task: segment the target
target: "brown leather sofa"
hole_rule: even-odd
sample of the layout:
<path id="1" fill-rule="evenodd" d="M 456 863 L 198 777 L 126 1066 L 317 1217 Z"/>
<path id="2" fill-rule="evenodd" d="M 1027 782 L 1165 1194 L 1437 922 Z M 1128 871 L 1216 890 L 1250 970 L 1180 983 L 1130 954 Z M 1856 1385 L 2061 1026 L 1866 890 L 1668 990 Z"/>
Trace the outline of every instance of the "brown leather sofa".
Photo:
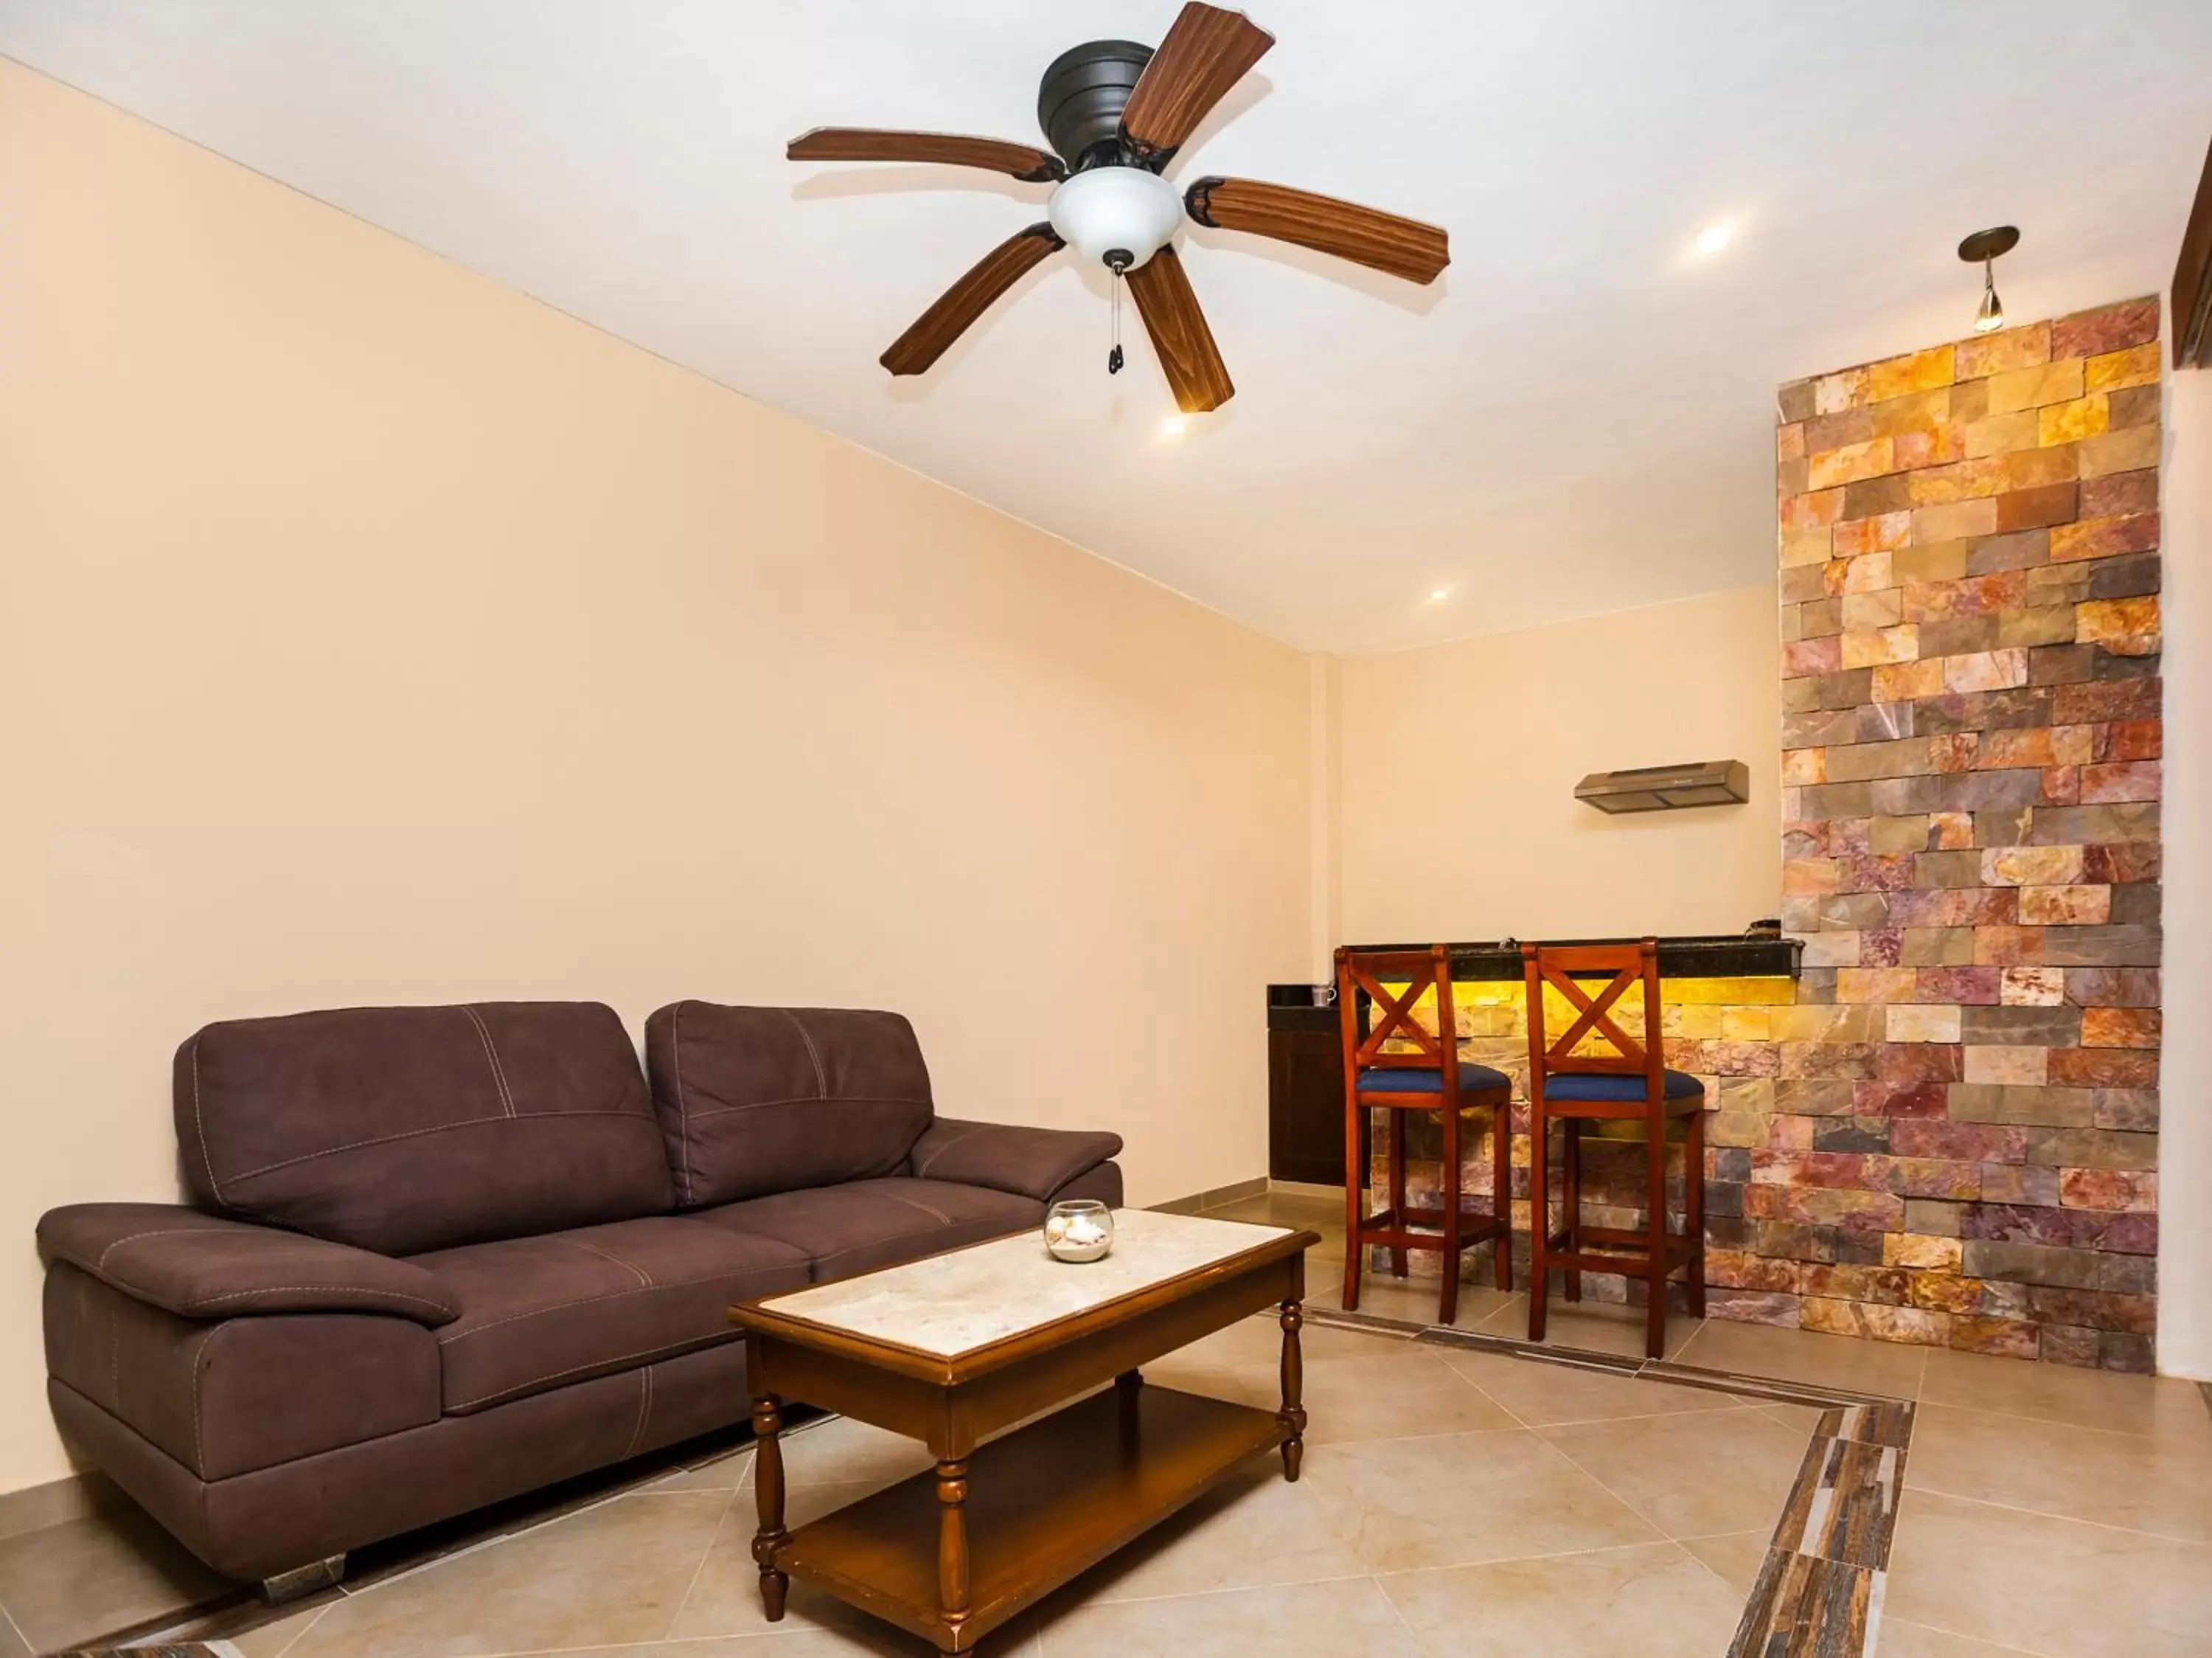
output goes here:
<path id="1" fill-rule="evenodd" d="M 177 1053 L 173 1112 L 191 1205 L 100 1203 L 56 1209 L 40 1220 L 50 1402 L 65 1437 L 203 1559 L 228 1576 L 293 1587 L 337 1576 L 347 1550 L 736 1423 L 746 1417 L 742 1344 L 723 1321 L 726 1303 L 865 1271 L 1036 1225 L 1056 1196 L 1121 1199 L 1117 1136 L 958 1122 L 935 1116 L 928 1076 L 911 1026 L 888 1012 L 726 1007 L 687 1001 L 653 1014 L 647 1030 L 647 1082 L 620 1019 L 599 1003 L 511 1003 L 329 1011 L 210 1025 Z"/>

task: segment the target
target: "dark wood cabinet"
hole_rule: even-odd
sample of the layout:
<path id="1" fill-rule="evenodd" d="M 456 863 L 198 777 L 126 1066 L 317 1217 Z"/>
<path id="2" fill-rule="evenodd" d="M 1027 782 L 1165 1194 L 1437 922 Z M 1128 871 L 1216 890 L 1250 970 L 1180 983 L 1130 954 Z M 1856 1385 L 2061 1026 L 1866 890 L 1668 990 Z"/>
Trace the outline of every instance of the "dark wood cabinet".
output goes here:
<path id="1" fill-rule="evenodd" d="M 1344 1088 L 1340 1038 L 1335 1009 L 1273 1005 L 1272 997 L 1268 1013 L 1269 1095 L 1269 1174 L 1277 1179 L 1340 1186 L 1345 1180 Z"/>

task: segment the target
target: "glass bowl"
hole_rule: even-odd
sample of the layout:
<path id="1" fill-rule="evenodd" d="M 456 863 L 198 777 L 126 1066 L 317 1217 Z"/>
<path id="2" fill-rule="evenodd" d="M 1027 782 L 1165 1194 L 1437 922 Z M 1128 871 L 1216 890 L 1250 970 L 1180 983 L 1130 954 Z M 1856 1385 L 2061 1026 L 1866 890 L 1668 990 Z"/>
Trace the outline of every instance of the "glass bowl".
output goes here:
<path id="1" fill-rule="evenodd" d="M 1114 1231 L 1114 1214 L 1103 1202 L 1093 1199 L 1073 1199 L 1054 1203 L 1044 1223 L 1043 1236 L 1046 1250 L 1054 1259 L 1073 1263 L 1086 1263 L 1101 1259 L 1111 1251 Z"/>

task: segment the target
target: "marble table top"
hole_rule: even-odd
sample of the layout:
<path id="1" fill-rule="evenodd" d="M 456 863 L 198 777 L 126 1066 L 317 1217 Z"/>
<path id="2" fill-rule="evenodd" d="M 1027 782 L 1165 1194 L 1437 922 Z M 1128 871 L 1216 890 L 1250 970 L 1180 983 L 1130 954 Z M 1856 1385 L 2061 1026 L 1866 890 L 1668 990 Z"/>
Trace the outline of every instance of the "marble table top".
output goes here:
<path id="1" fill-rule="evenodd" d="M 956 1356 L 1259 1247 L 1291 1228 L 1126 1209 L 1116 1210 L 1113 1252 L 1098 1262 L 1071 1265 L 1048 1256 L 1038 1229 L 763 1301 L 763 1307 L 824 1326 L 943 1357 Z"/>

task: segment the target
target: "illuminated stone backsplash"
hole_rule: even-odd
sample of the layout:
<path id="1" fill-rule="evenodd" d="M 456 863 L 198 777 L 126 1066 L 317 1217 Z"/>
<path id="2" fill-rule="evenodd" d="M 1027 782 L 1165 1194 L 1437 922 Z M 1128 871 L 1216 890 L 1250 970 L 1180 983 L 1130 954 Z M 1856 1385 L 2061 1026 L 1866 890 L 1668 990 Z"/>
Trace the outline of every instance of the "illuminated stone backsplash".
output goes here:
<path id="1" fill-rule="evenodd" d="M 2160 1005 L 2160 305 L 2147 298 L 1959 342 L 1782 387 L 1778 451 L 1783 697 L 1784 926 L 1806 943 L 1802 979 L 1668 980 L 1667 1061 L 1707 1084 L 1708 1310 L 1714 1316 L 2107 1368 L 2148 1370 L 2154 1326 Z M 1513 1073 L 1522 1101 L 1527 1055 L 1520 984 L 1458 984 L 1464 1054 Z M 1584 1168 L 1594 1223 L 1639 1225 L 1641 1145 L 1592 1148 Z M 1525 1104 L 1516 1103 L 1516 1247 L 1525 1261 L 1528 1153 Z M 1415 1186 L 1432 1194 L 1437 1173 L 1433 1113 L 1415 1113 Z M 1467 1188 L 1488 1192 L 1487 1145 L 1463 1154 Z M 1586 1295 L 1637 1299 L 1641 1283 L 1586 1276 Z"/>

